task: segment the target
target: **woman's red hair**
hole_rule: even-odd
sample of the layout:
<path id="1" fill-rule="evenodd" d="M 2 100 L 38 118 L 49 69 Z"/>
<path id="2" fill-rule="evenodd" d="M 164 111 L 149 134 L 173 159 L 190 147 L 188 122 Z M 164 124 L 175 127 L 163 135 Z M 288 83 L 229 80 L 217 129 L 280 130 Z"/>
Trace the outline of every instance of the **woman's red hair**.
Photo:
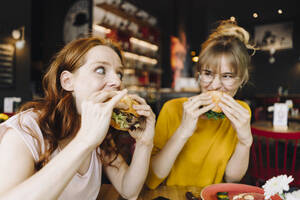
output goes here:
<path id="1" fill-rule="evenodd" d="M 62 88 L 60 82 L 60 76 L 63 71 L 66 70 L 70 72 L 74 72 L 84 64 L 85 60 L 85 56 L 90 49 L 99 45 L 104 45 L 110 47 L 118 54 L 123 62 L 120 49 L 113 44 L 96 37 L 90 37 L 88 38 L 83 38 L 72 41 L 68 44 L 54 56 L 48 70 L 43 78 L 42 85 L 43 85 L 44 97 L 27 103 L 22 105 L 19 112 L 29 109 L 33 109 L 34 112 L 38 114 L 37 122 L 42 132 L 45 144 L 45 152 L 42 153 L 39 160 L 36 164 L 36 168 L 37 170 L 43 167 L 49 160 L 51 155 L 58 146 L 58 142 L 66 138 L 75 136 L 81 125 L 81 120 L 76 108 L 74 98 L 71 92 L 67 91 Z M 117 149 L 112 147 L 111 142 L 111 137 L 109 134 L 105 141 L 101 145 L 102 149 L 109 153 L 114 152 L 118 155 Z M 39 146 L 41 150 L 41 144 L 38 139 L 37 134 L 30 130 L 32 136 L 38 140 Z"/>

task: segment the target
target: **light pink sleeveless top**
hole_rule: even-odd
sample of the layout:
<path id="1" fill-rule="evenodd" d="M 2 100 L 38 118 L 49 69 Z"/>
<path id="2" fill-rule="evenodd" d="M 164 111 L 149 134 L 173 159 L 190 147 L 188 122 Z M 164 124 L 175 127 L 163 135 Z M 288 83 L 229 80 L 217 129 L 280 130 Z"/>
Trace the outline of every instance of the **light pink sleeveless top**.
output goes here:
<path id="1" fill-rule="evenodd" d="M 76 173 L 63 192 L 58 199 L 61 200 L 95 200 L 99 192 L 101 184 L 101 176 L 102 166 L 100 160 L 99 161 L 96 154 L 96 150 L 92 151 L 92 156 L 89 168 L 85 174 L 81 175 L 78 173 Z M 7 128 L 13 128 L 19 135 L 27 146 L 31 153 L 35 161 L 38 161 L 42 151 L 43 153 L 45 148 L 43 136 L 39 127 L 36 120 L 37 114 L 29 110 L 18 114 L 13 116 L 6 121 L 0 125 L 0 142 Z M 28 134 L 28 128 L 25 127 L 28 127 L 35 132 L 38 136 L 41 142 L 41 150 L 39 148 L 37 140 Z M 51 157 L 52 158 L 60 152 L 57 148 L 52 154 Z M 21 125 L 24 127 L 20 127 L 19 122 L 19 117 L 21 117 Z"/>

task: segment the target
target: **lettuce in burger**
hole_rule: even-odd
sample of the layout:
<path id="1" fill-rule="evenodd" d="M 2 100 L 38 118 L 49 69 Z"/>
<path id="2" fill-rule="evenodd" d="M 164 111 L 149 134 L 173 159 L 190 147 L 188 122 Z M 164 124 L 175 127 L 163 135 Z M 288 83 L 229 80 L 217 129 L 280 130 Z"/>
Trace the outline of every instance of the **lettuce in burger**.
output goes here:
<path id="1" fill-rule="evenodd" d="M 209 119 L 216 119 L 216 120 L 225 118 L 225 114 L 223 113 L 221 109 L 218 105 L 223 94 L 223 92 L 217 91 L 208 91 L 207 93 L 212 96 L 212 100 L 216 105 L 213 109 L 205 113 L 206 117 Z"/>
<path id="2" fill-rule="evenodd" d="M 128 95 L 127 95 L 121 99 L 119 103 L 124 105 L 125 103 L 125 106 L 119 106 L 119 108 L 117 103 L 117 106 L 113 109 L 112 118 L 110 124 L 110 126 L 117 130 L 126 132 L 130 130 L 134 130 L 140 127 L 144 118 L 145 117 L 141 116 L 134 110 L 132 106 L 139 103 L 133 99 Z M 123 108 L 126 107 L 126 109 Z"/>

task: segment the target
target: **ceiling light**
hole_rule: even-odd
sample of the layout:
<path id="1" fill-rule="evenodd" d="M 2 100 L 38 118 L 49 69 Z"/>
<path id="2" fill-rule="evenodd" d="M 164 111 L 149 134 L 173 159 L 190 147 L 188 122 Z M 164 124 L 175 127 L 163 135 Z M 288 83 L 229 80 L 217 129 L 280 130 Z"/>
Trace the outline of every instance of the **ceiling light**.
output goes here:
<path id="1" fill-rule="evenodd" d="M 93 29 L 97 31 L 102 33 L 109 34 L 111 31 L 111 29 L 106 28 L 102 26 L 95 24 L 93 25 Z"/>
<path id="2" fill-rule="evenodd" d="M 135 70 L 133 69 L 124 69 L 124 74 L 129 75 L 131 75 L 135 73 Z"/>
<path id="3" fill-rule="evenodd" d="M 124 51 L 123 54 L 124 52 L 124 57 L 130 59 L 137 60 L 141 62 L 151 64 L 151 65 L 155 65 L 159 62 L 155 59 L 144 56 L 139 55 L 129 52 Z"/>
<path id="4" fill-rule="evenodd" d="M 232 21 L 236 21 L 236 18 L 233 16 L 231 16 L 230 19 Z"/>
<path id="5" fill-rule="evenodd" d="M 258 18 L 258 14 L 256 12 L 254 13 L 253 14 L 253 18 Z"/>
<path id="6" fill-rule="evenodd" d="M 282 15 L 281 14 L 283 13 L 282 9 L 278 9 L 278 14 Z"/>
<path id="7" fill-rule="evenodd" d="M 17 40 L 15 44 L 18 49 L 20 49 L 24 48 L 25 44 L 25 27 L 23 26 L 17 29 L 14 29 L 12 32 L 12 37 Z"/>
<path id="8" fill-rule="evenodd" d="M 130 42 L 143 47 L 150 49 L 154 51 L 157 51 L 158 50 L 158 46 L 142 40 L 132 37 L 128 40 L 130 40 Z"/>
<path id="9" fill-rule="evenodd" d="M 16 29 L 12 31 L 12 37 L 17 40 L 21 38 L 21 30 L 17 29 Z"/>

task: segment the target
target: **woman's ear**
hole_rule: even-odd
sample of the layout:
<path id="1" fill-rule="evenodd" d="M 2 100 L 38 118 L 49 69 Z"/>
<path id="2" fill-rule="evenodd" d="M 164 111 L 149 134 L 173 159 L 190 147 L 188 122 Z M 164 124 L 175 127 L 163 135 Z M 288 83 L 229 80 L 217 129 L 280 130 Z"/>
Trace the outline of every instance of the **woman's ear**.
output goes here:
<path id="1" fill-rule="evenodd" d="M 66 70 L 65 70 L 61 73 L 60 78 L 61 87 L 65 90 L 68 91 L 73 91 L 73 82 L 72 77 L 73 79 L 73 74 L 70 72 Z"/>

